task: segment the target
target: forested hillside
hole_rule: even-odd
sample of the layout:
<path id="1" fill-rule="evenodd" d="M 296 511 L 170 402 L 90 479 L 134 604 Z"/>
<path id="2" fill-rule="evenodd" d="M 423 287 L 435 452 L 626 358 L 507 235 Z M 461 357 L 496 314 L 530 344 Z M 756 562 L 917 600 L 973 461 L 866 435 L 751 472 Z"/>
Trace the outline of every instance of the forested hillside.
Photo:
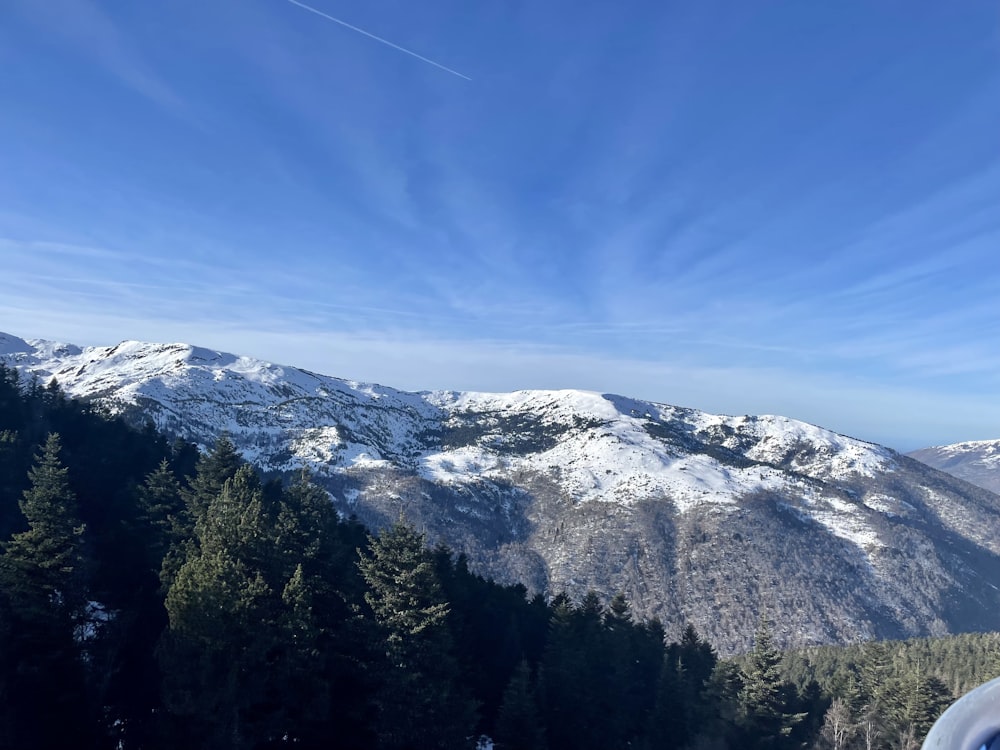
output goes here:
<path id="1" fill-rule="evenodd" d="M 1000 620 L 1000 497 L 888 449 L 783 416 L 728 416 L 608 394 L 574 390 L 497 392 L 412 392 L 362 383 L 191 345 L 126 341 L 108 347 L 85 347 L 0 334 L 0 361 L 45 384 L 56 377 L 66 392 L 141 426 L 151 423 L 166 434 L 208 448 L 224 435 L 254 468 L 288 483 L 306 469 L 343 516 L 355 516 L 371 531 L 389 527 L 402 513 L 430 539 L 467 555 L 470 570 L 500 583 L 523 585 L 549 599 L 564 591 L 576 602 L 595 590 L 605 603 L 621 592 L 639 619 L 658 618 L 671 640 L 678 640 L 689 623 L 724 656 L 748 652 L 760 617 L 772 618 L 774 642 L 784 648 L 997 630 Z"/>
<path id="2" fill-rule="evenodd" d="M 722 661 L 690 626 L 679 643 L 667 644 L 660 622 L 634 620 L 625 597 L 529 598 L 524 586 L 496 584 L 470 572 L 465 559 L 440 546 L 429 550 L 422 534 L 401 519 L 373 538 L 358 522 L 339 516 L 326 493 L 304 475 L 288 485 L 262 481 L 224 438 L 206 455 L 182 441 L 171 444 L 151 430 L 140 432 L 63 396 L 58 387 L 21 381 L 14 370 L 0 370 L 0 748 L 351 748 L 408 749 L 473 747 L 485 735 L 499 750 L 617 748 L 751 748 L 846 747 L 867 737 L 879 748 L 912 748 L 954 692 L 994 673 L 996 637 L 978 636 L 908 645 L 905 657 L 888 645 L 781 655 L 762 621 L 751 653 L 737 661 Z"/>

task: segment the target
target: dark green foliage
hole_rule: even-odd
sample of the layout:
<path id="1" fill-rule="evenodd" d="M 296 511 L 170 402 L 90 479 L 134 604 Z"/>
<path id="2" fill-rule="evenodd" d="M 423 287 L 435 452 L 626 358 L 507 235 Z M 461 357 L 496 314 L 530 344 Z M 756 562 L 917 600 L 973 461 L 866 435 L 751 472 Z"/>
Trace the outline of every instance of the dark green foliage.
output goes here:
<path id="1" fill-rule="evenodd" d="M 82 537 L 85 528 L 78 518 L 75 495 L 69 485 L 68 472 L 60 460 L 61 443 L 58 435 L 50 433 L 42 453 L 29 473 L 31 485 L 24 493 L 19 506 L 28 525 L 28 530 L 16 534 L 4 545 L 5 555 L 0 560 L 0 574 L 4 590 L 21 616 L 41 619 L 58 618 L 72 627 L 82 616 L 84 597 Z"/>
<path id="2" fill-rule="evenodd" d="M 181 549 L 186 537 L 186 532 L 190 525 L 180 483 L 172 471 L 168 460 L 164 458 L 155 471 L 149 474 L 137 492 L 140 512 L 139 521 L 143 524 L 148 535 L 156 542 L 147 548 L 149 568 L 159 574 L 164 568 L 164 559 L 172 549 Z M 183 560 L 174 559 L 167 565 L 164 583 L 169 584 Z"/>
<path id="3" fill-rule="evenodd" d="M 541 658 L 548 627 L 549 610 L 542 598 L 526 601 L 526 589 L 522 586 L 501 586 L 470 572 L 465 556 L 453 557 L 447 547 L 439 545 L 433 552 L 435 570 L 450 608 L 448 622 L 461 673 L 461 681 L 480 708 L 480 730 L 487 735 L 496 718 L 505 688 L 517 664 L 525 658 L 533 669 Z"/>
<path id="4" fill-rule="evenodd" d="M 496 750 L 546 750 L 545 735 L 540 716 L 537 695 L 531 680 L 531 672 L 527 661 L 521 660 L 504 692 L 493 734 Z"/>
<path id="5" fill-rule="evenodd" d="M 692 705 L 694 698 L 685 691 L 685 675 L 682 666 L 676 658 L 672 658 L 668 655 L 663 661 L 656 694 L 656 702 L 648 720 L 646 736 L 649 748 L 680 748 L 688 743 L 696 730 L 693 726 Z"/>
<path id="6" fill-rule="evenodd" d="M 170 625 L 158 651 L 163 671 L 166 707 L 177 720 L 168 723 L 175 737 L 197 747 L 256 748 L 278 740 L 301 747 L 320 746 L 336 703 L 340 704 L 340 736 L 363 746 L 366 740 L 363 679 L 354 658 L 364 657 L 363 638 L 348 602 L 353 585 L 343 580 L 351 574 L 340 524 L 324 492 L 304 480 L 285 491 L 267 490 L 249 466 L 240 466 L 194 525 L 196 541 L 165 596 Z"/>
<path id="7" fill-rule="evenodd" d="M 805 717 L 789 711 L 794 688 L 783 679 L 780 669 L 781 654 L 773 644 L 769 624 L 763 619 L 756 632 L 754 649 L 749 655 L 742 673 L 742 689 L 740 693 L 741 727 L 746 747 L 773 748 L 791 747 L 795 744 L 790 739 L 793 727 Z"/>
<path id="8" fill-rule="evenodd" d="M 357 522 L 340 520 L 326 493 L 304 477 L 289 486 L 261 482 L 225 437 L 204 457 L 186 443 L 170 444 L 149 428 L 138 432 L 65 397 L 56 385 L 21 382 L 14 371 L 0 367 L 0 633 L 0 747 L 159 749 L 174 748 L 401 748 L 469 747 L 480 733 L 494 738 L 498 748 L 679 750 L 685 748 L 838 746 L 851 737 L 882 749 L 916 743 L 952 696 L 999 673 L 1000 634 L 777 653 L 764 629 L 752 654 L 725 662 L 689 627 L 678 643 L 666 645 L 659 622 L 635 622 L 624 597 L 528 598 L 526 588 L 486 581 L 445 547 L 428 550 L 422 535 L 400 523 L 372 539 Z"/>
<path id="9" fill-rule="evenodd" d="M 216 443 L 211 452 L 202 455 L 197 463 L 195 474 L 185 495 L 192 523 L 203 517 L 209 507 L 219 494 L 227 481 L 233 478 L 243 462 L 230 438 L 224 435 Z"/>
<path id="10" fill-rule="evenodd" d="M 602 748 L 634 745 L 642 741 L 650 723 L 649 715 L 657 704 L 657 687 L 664 655 L 663 630 L 657 623 L 633 623 L 625 599 L 616 596 L 609 609 L 603 608 L 596 594 L 590 592 L 575 608 L 567 596 L 558 596 L 553 602 L 548 641 L 541 665 L 540 682 L 544 720 L 550 747 Z"/>
<path id="11" fill-rule="evenodd" d="M 458 683 L 459 670 L 447 621 L 449 608 L 423 537 L 410 527 L 398 522 L 370 541 L 370 550 L 362 553 L 358 566 L 367 586 L 365 596 L 384 646 L 379 685 L 376 694 L 378 747 L 420 750 L 470 747 L 475 724 L 475 705 L 463 695 Z"/>
<path id="12" fill-rule="evenodd" d="M 912 672 L 899 685 L 899 702 L 895 710 L 889 714 L 894 718 L 894 725 L 900 729 L 912 731 L 914 738 L 923 738 L 936 720 L 954 698 L 941 680 L 934 676 L 922 676 Z"/>
<path id="13" fill-rule="evenodd" d="M 170 625 L 161 650 L 161 664 L 167 678 L 165 696 L 169 710 L 201 727 L 200 742 L 207 746 L 249 748 L 268 735 L 270 717 L 263 709 L 269 680 L 268 657 L 277 624 L 276 593 L 268 578 L 269 568 L 268 519 L 259 482 L 251 469 L 243 468 L 223 485 L 220 493 L 201 514 L 196 525 L 197 549 L 179 569 L 166 597 Z"/>
<path id="14" fill-rule="evenodd" d="M 66 730 L 78 733 L 80 746 L 86 747 L 93 739 L 82 652 L 78 628 L 84 627 L 87 586 L 82 540 L 84 528 L 76 514 L 76 500 L 60 457 L 59 436 L 50 434 L 30 473 L 30 487 L 25 491 L 19 506 L 29 527 L 6 542 L 0 564 L 0 626 L 7 631 L 1 645 L 0 664 L 6 665 L 6 729 L 13 746 L 54 747 Z M 50 711 L 66 722 L 60 725 L 44 719 Z"/>
<path id="15" fill-rule="evenodd" d="M 666 651 L 661 665 L 655 705 L 648 722 L 648 746 L 657 748 L 684 747 L 698 737 L 704 738 L 725 736 L 726 731 L 725 721 L 720 721 L 719 707 L 723 700 L 712 692 L 712 679 L 718 663 L 716 654 L 708 643 L 700 639 L 693 626 L 688 625 L 679 643 L 670 645 Z"/>

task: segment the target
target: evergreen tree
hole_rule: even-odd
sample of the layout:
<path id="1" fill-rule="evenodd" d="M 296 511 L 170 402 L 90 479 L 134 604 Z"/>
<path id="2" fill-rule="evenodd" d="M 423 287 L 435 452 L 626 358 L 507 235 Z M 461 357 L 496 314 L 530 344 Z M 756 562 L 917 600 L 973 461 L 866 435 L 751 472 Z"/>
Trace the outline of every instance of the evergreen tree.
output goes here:
<path id="1" fill-rule="evenodd" d="M 690 698 L 685 691 L 685 677 L 683 667 L 671 649 L 664 657 L 659 680 L 654 708 L 649 717 L 646 735 L 646 747 L 658 750 L 669 750 L 685 746 L 691 738 L 692 730 L 690 718 Z"/>
<path id="2" fill-rule="evenodd" d="M 739 745 L 738 730 L 742 715 L 741 696 L 743 689 L 743 673 L 734 662 L 719 660 L 703 690 L 703 703 L 706 707 L 703 722 L 696 735 L 696 739 L 692 744 L 697 746 L 699 739 L 713 741 L 735 739 L 721 744 Z"/>
<path id="3" fill-rule="evenodd" d="M 540 718 L 536 693 L 532 685 L 530 668 L 526 660 L 522 660 L 518 665 L 504 692 L 493 737 L 496 750 L 546 750 L 545 733 Z"/>
<path id="4" fill-rule="evenodd" d="M 581 750 L 612 747 L 626 743 L 631 728 L 626 718 L 630 709 L 620 704 L 618 679 L 610 679 L 615 673 L 613 663 L 617 633 L 614 637 L 604 629 L 605 614 L 596 593 L 590 591 L 575 609 L 564 594 L 553 600 L 548 643 L 542 659 L 541 683 L 545 724 L 550 745 L 554 747 L 573 747 Z M 656 698 L 653 693 L 650 703 Z"/>
<path id="5" fill-rule="evenodd" d="M 7 633 L 0 646 L 0 664 L 6 665 L 6 703 L 12 747 L 59 747 L 72 735 L 78 747 L 88 747 L 96 738 L 96 726 L 88 709 L 90 703 L 80 651 L 80 638 L 84 635 L 86 591 L 82 538 L 84 527 L 77 518 L 75 496 L 68 483 L 68 470 L 61 464 L 59 435 L 50 434 L 30 473 L 30 487 L 25 491 L 19 506 L 29 527 L 6 543 L 0 562 L 0 612 Z M 50 721 L 52 716 L 59 716 L 60 722 Z"/>
<path id="6" fill-rule="evenodd" d="M 897 684 L 891 672 L 891 656 L 888 644 L 881 641 L 869 641 L 862 646 L 859 668 L 859 676 L 861 691 L 865 699 L 866 711 L 882 717 L 888 717 L 892 710 L 900 704 Z"/>
<path id="7" fill-rule="evenodd" d="M 149 531 L 148 536 L 152 542 L 147 549 L 150 565 L 159 573 L 168 552 L 172 547 L 177 547 L 183 543 L 185 532 L 190 526 L 180 484 L 176 478 L 167 459 L 164 458 L 155 471 L 149 474 L 138 491 L 140 518 Z"/>
<path id="8" fill-rule="evenodd" d="M 603 619 L 603 636 L 609 671 L 603 681 L 607 687 L 606 701 L 618 704 L 616 725 L 612 730 L 622 743 L 632 744 L 644 733 L 649 715 L 656 701 L 657 685 L 663 661 L 664 646 L 661 634 L 635 622 L 626 599 L 621 593 L 610 600 Z"/>
<path id="9" fill-rule="evenodd" d="M 83 585 L 84 561 L 82 546 L 83 525 L 78 519 L 75 496 L 69 484 L 67 469 L 62 465 L 59 455 L 61 446 L 59 436 L 53 433 L 49 435 L 43 450 L 29 474 L 31 485 L 20 502 L 20 508 L 28 525 L 28 530 L 16 534 L 5 545 L 5 553 L 0 570 L 5 590 L 22 617 L 35 615 L 43 621 L 55 617 L 72 625 L 79 623 L 86 597 Z"/>
<path id="10" fill-rule="evenodd" d="M 938 677 L 925 675 L 914 672 L 905 677 L 900 687 L 901 700 L 896 715 L 897 732 L 909 733 L 916 744 L 920 742 L 937 719 L 954 698 L 948 688 Z"/>
<path id="11" fill-rule="evenodd" d="M 21 527 L 22 516 L 19 512 L 17 501 L 23 491 L 25 474 L 22 458 L 23 445 L 18 433 L 14 430 L 0 429 L 0 539 L 6 539 L 13 532 Z"/>
<path id="12" fill-rule="evenodd" d="M 678 655 L 683 665 L 687 681 L 693 686 L 693 693 L 699 693 L 711 676 L 719 659 L 710 643 L 701 639 L 693 625 L 688 623 L 678 644 Z"/>
<path id="13" fill-rule="evenodd" d="M 159 522 L 163 530 L 169 524 L 169 543 L 163 555 L 160 577 L 164 590 L 169 589 L 184 562 L 196 554 L 200 538 L 196 528 L 198 522 L 204 520 L 210 506 L 219 496 L 227 481 L 232 480 L 244 464 L 228 436 L 224 435 L 217 440 L 212 450 L 198 457 L 194 474 L 188 487 L 181 490 L 184 506 L 171 515 L 168 509 L 174 502 L 169 480 L 158 469 L 156 478 L 148 476 L 145 496 L 147 517 L 153 520 L 149 513 L 162 515 L 165 511 L 168 517 Z M 174 449 L 175 457 L 185 455 L 182 447 L 175 444 Z M 167 507 L 151 509 L 148 502 L 156 504 L 164 503 Z M 148 485 L 151 480 L 157 483 L 155 490 Z M 152 492 L 159 496 L 151 497 L 148 492 Z"/>
<path id="14" fill-rule="evenodd" d="M 275 527 L 276 585 L 286 580 L 282 591 L 281 650 L 276 652 L 272 683 L 276 702 L 282 703 L 288 740 L 303 748 L 327 747 L 331 721 L 335 722 L 338 741 L 344 746 L 363 748 L 371 745 L 370 685 L 364 666 L 373 659 L 367 622 L 356 613 L 362 600 L 363 585 L 356 563 L 355 526 L 340 521 L 327 493 L 303 476 L 281 494 Z"/>
<path id="15" fill-rule="evenodd" d="M 424 547 L 424 537 L 401 521 L 370 540 L 370 551 L 362 551 L 358 565 L 368 588 L 365 597 L 384 641 L 384 668 L 376 700 L 378 712 L 377 727 L 379 746 L 387 750 L 444 750 L 469 746 L 475 723 L 475 706 L 461 695 L 457 680 L 458 671 L 447 621 L 449 607 L 443 596 L 431 556 Z"/>
<path id="16" fill-rule="evenodd" d="M 743 687 L 740 695 L 742 726 L 748 747 L 771 748 L 788 747 L 792 726 L 804 717 L 787 712 L 787 688 L 780 671 L 781 654 L 773 644 L 768 623 L 763 619 L 756 632 L 754 650 L 749 654 L 747 666 L 743 671 Z"/>
<path id="17" fill-rule="evenodd" d="M 266 580 L 273 543 L 260 484 L 250 467 L 243 467 L 227 482 L 196 523 L 198 548 L 181 567 L 165 598 L 170 624 L 160 650 L 160 662 L 165 675 L 165 697 L 168 708 L 194 731 L 198 747 L 249 748 L 276 732 L 273 707 L 268 706 L 269 656 L 277 641 L 280 596 Z"/>
<path id="18" fill-rule="evenodd" d="M 197 462 L 195 476 L 191 481 L 189 489 L 184 493 L 193 523 L 203 517 L 209 506 L 220 493 L 225 483 L 233 477 L 244 462 L 237 452 L 233 443 L 227 435 L 223 435 L 216 442 L 211 451 L 201 456 Z"/>
<path id="19" fill-rule="evenodd" d="M 301 746 L 303 737 L 314 738 L 316 728 L 325 722 L 329 714 L 332 688 L 339 687 L 328 682 L 321 663 L 324 656 L 324 632 L 316 611 L 317 595 L 301 564 L 297 567 L 281 593 L 283 607 L 280 623 L 283 648 L 275 655 L 271 686 L 278 686 L 282 692 L 281 701 L 290 711 L 283 724 L 294 728 L 288 739 Z"/>
<path id="20" fill-rule="evenodd" d="M 571 747 L 579 740 L 577 721 L 580 716 L 577 690 L 581 685 L 583 674 L 579 644 L 576 637 L 575 610 L 567 594 L 561 593 L 550 602 L 551 614 L 547 641 L 541 663 L 539 682 L 544 721 L 550 745 L 554 748 Z"/>
<path id="21" fill-rule="evenodd" d="M 701 639 L 692 625 L 687 625 L 679 643 L 671 645 L 665 652 L 661 669 L 655 707 L 650 716 L 648 735 L 650 747 L 683 747 L 697 735 L 707 736 L 725 734 L 720 719 L 718 707 L 711 697 L 708 688 L 718 660 L 712 646 Z"/>

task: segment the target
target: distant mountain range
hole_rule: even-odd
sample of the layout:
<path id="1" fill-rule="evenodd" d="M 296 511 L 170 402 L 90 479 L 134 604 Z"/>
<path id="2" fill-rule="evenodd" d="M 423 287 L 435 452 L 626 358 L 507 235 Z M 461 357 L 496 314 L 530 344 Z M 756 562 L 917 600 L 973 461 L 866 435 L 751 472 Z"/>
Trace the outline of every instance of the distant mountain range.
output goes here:
<path id="1" fill-rule="evenodd" d="M 1000 493 L 1000 439 L 999 440 L 973 441 L 922 449 L 906 454 L 909 456 L 985 489 Z"/>
<path id="2" fill-rule="evenodd" d="M 745 649 L 761 614 L 771 617 L 780 643 L 798 645 L 1000 628 L 1000 497 L 883 447 L 780 416 L 722 416 L 619 396 L 580 391 L 456 392 L 404 392 L 182 344 L 121 343 L 115 346 L 86 348 L 0 334 L 0 361 L 46 380 L 54 376 L 67 392 L 205 446 L 226 432 L 246 457 L 266 472 L 285 473 L 308 467 L 327 488 L 338 508 L 377 528 L 403 515 L 438 539 L 467 554 L 474 568 L 502 581 L 520 581 L 536 592 L 624 592 L 637 614 L 661 617 L 673 636 L 689 621 L 725 654 Z"/>

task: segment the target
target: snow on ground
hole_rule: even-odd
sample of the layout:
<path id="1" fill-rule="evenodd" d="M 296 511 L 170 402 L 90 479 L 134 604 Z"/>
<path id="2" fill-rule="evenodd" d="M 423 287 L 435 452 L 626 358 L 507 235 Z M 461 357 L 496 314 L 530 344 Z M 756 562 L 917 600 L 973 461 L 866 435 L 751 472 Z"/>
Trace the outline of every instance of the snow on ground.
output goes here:
<path id="1" fill-rule="evenodd" d="M 336 426 L 328 425 L 314 428 L 305 428 L 292 442 L 292 454 L 305 465 L 329 463 L 335 459 L 344 446 L 344 442 Z"/>
<path id="2" fill-rule="evenodd" d="M 838 498 L 827 498 L 822 502 L 816 504 L 820 507 L 809 508 L 808 515 L 813 519 L 824 526 L 833 534 L 866 550 L 872 547 L 880 547 L 884 546 L 876 532 L 868 522 L 860 508 L 853 504 Z"/>
<path id="3" fill-rule="evenodd" d="M 981 441 L 968 441 L 942 446 L 937 446 L 927 449 L 937 451 L 943 456 L 950 456 L 959 457 L 969 454 L 977 454 L 985 462 L 1000 464 L 1000 440 L 985 440 Z"/>
<path id="4" fill-rule="evenodd" d="M 901 516 L 915 511 L 915 508 L 910 504 L 891 496 L 879 493 L 869 493 L 864 498 L 863 502 L 867 507 L 891 517 Z"/>
<path id="5" fill-rule="evenodd" d="M 892 463 L 888 450 L 784 417 L 730 417 L 587 391 L 559 390 L 494 393 L 444 391 L 408 393 L 377 385 L 358 383 L 185 344 L 155 344 L 127 341 L 112 347 L 78 347 L 0 334 L 0 355 L 17 366 L 55 376 L 73 396 L 113 395 L 120 405 L 148 397 L 165 406 L 157 418 L 231 433 L 249 459 L 265 464 L 275 454 L 291 455 L 279 468 L 307 465 L 329 471 L 397 465 L 413 468 L 429 482 L 458 483 L 509 476 L 513 470 L 558 474 L 561 487 L 576 502 L 604 501 L 628 505 L 641 498 L 662 497 L 673 502 L 680 513 L 707 503 L 731 508 L 744 495 L 762 490 L 787 490 L 790 484 L 803 484 L 794 491 L 806 493 L 806 482 L 772 466 L 792 455 L 796 472 L 818 478 L 874 474 Z M 427 450 L 426 435 L 453 417 L 461 424 L 479 423 L 483 442 L 450 450 Z M 832 506 L 808 511 L 834 533 L 863 545 L 876 542 L 847 507 Z M 758 464 L 730 463 L 654 435 L 656 427 L 727 447 Z M 533 453 L 512 450 L 497 436 L 528 419 L 528 428 L 548 437 Z"/>
<path id="6" fill-rule="evenodd" d="M 576 415 L 597 419 L 611 420 L 619 417 L 619 412 L 611 402 L 596 392 L 573 390 L 522 390 L 507 393 L 436 391 L 422 394 L 428 402 L 449 412 L 493 412 L 499 414 L 543 413 L 549 416 L 550 421 L 557 422 Z"/>
<path id="7" fill-rule="evenodd" d="M 471 478 L 488 477 L 503 465 L 496 454 L 483 448 L 467 446 L 455 450 L 429 453 L 423 456 L 418 466 L 418 472 L 421 477 L 430 481 L 445 483 L 450 483 L 466 481 Z"/>
<path id="8" fill-rule="evenodd" d="M 494 471 L 526 470 L 543 473 L 558 472 L 560 484 L 576 502 L 605 501 L 628 505 L 639 499 L 660 496 L 670 499 L 681 513 L 704 503 L 732 505 L 744 494 L 765 489 L 778 489 L 787 484 L 787 476 L 768 467 L 729 467 L 704 454 L 692 454 L 652 437 L 646 429 L 650 419 L 661 418 L 671 407 L 580 391 L 522 391 L 508 394 L 438 392 L 430 395 L 436 405 L 444 409 L 472 414 L 532 413 L 541 416 L 541 422 L 564 428 L 557 443 L 550 449 L 522 456 L 505 455 L 506 462 L 499 464 L 495 449 L 481 446 L 429 453 L 421 458 L 420 471 L 428 479 L 455 482 L 474 477 L 489 478 Z"/>
<path id="9" fill-rule="evenodd" d="M 807 447 L 815 449 L 815 454 L 801 459 L 792 467 L 814 476 L 843 476 L 851 474 L 870 476 L 890 468 L 891 452 L 886 448 L 845 436 L 823 428 L 786 417 L 770 415 L 732 417 L 692 411 L 691 423 L 699 430 L 708 431 L 713 427 L 727 427 L 741 435 L 753 437 L 757 442 L 746 454 L 748 458 L 767 463 L 775 463 L 791 452 Z"/>
<path id="10" fill-rule="evenodd" d="M 12 335 L 0 332 L 0 355 L 11 355 L 25 353 L 29 353 L 34 351 L 33 347 L 26 341 Z"/>

